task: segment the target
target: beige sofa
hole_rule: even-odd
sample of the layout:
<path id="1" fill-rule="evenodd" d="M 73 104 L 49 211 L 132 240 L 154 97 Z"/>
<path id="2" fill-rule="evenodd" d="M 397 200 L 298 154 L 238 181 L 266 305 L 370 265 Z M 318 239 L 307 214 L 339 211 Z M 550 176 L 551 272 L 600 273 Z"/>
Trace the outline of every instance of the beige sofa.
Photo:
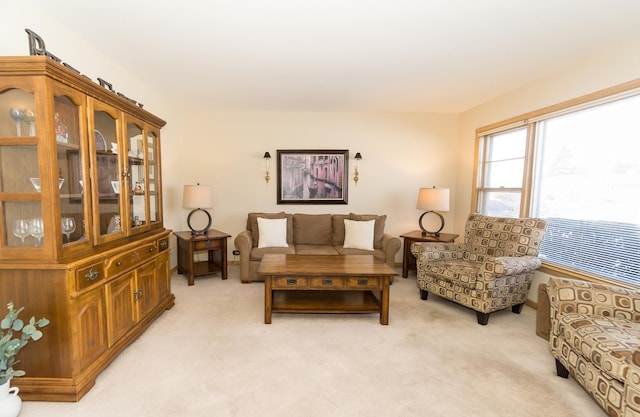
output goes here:
<path id="1" fill-rule="evenodd" d="M 566 378 L 570 375 L 590 394 L 609 416 L 622 417 L 640 416 L 640 291 L 609 285 L 569 279 L 552 277 L 548 283 L 551 322 L 550 343 L 551 353 L 555 359 L 557 375 Z"/>
<path id="2" fill-rule="evenodd" d="M 234 243 L 240 254 L 240 278 L 243 283 L 260 280 L 257 274 L 258 267 L 263 255 L 272 253 L 281 254 L 345 255 L 362 254 L 371 254 L 385 262 L 390 266 L 394 266 L 396 253 L 400 250 L 401 242 L 399 238 L 383 233 L 387 215 L 331 214 L 293 214 L 281 212 L 277 213 L 248 213 L 246 229 L 235 238 Z M 345 247 L 345 219 L 358 222 L 374 220 L 373 239 L 373 249 L 369 250 Z M 258 218 L 269 219 L 286 219 L 286 247 L 258 247 L 260 239 Z"/>

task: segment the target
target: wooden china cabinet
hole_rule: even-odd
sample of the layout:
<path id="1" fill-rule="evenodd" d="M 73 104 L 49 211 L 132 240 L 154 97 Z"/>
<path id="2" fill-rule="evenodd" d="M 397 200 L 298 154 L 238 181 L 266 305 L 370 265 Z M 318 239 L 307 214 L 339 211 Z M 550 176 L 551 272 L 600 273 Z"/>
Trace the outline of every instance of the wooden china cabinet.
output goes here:
<path id="1" fill-rule="evenodd" d="M 0 301 L 3 311 L 8 301 L 24 307 L 23 317 L 47 317 L 51 323 L 43 330 L 44 338 L 28 345 L 20 352 L 18 368 L 26 371 L 26 376 L 12 379 L 12 385 L 18 386 L 23 400 L 77 401 L 92 387 L 98 374 L 160 315 L 174 304 L 169 277 L 169 231 L 163 228 L 160 162 L 160 131 L 165 122 L 128 100 L 49 58 L 41 56 L 23 57 L 0 57 Z"/>

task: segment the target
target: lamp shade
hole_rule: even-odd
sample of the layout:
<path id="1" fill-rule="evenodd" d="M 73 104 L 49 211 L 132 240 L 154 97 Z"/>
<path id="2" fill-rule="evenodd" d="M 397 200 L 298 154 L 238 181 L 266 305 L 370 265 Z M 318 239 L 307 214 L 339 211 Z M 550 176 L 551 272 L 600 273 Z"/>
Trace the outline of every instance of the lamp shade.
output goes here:
<path id="1" fill-rule="evenodd" d="M 185 185 L 183 192 L 183 208 L 189 209 L 206 208 L 213 208 L 213 193 L 210 186 L 202 185 Z"/>
<path id="2" fill-rule="evenodd" d="M 417 209 L 440 211 L 449 211 L 450 194 L 448 188 L 437 189 L 435 188 L 420 188 L 417 201 Z"/>

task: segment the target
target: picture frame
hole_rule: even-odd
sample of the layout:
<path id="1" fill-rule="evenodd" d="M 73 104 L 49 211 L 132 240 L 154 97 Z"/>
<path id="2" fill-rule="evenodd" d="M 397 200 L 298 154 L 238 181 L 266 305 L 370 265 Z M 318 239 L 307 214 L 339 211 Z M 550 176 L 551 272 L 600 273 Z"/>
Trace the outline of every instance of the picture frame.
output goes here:
<path id="1" fill-rule="evenodd" d="M 277 204 L 348 204 L 348 166 L 349 154 L 348 150 L 277 150 Z"/>

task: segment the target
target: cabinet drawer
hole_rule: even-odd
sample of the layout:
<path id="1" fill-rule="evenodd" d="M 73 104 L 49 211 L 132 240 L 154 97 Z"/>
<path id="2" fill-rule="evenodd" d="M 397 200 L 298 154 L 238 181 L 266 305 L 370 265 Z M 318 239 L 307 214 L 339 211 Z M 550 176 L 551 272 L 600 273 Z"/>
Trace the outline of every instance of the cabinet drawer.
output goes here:
<path id="1" fill-rule="evenodd" d="M 379 277 L 351 277 L 347 279 L 347 288 L 353 289 L 357 288 L 366 289 L 381 289 L 381 281 Z"/>
<path id="2" fill-rule="evenodd" d="M 272 284 L 272 289 L 288 289 L 309 288 L 309 281 L 308 277 L 302 276 L 303 277 L 287 276 L 283 276 L 279 277 L 274 277 Z"/>
<path id="3" fill-rule="evenodd" d="M 111 276 L 135 266 L 143 263 L 155 256 L 157 252 L 157 250 L 154 243 L 148 243 L 133 250 L 129 251 L 117 256 L 115 256 L 107 260 L 106 265 L 106 272 L 108 276 Z"/>
<path id="4" fill-rule="evenodd" d="M 219 248 L 222 246 L 222 241 L 217 239 L 215 240 L 197 241 L 194 245 L 194 250 L 206 250 L 210 249 Z"/>
<path id="5" fill-rule="evenodd" d="M 91 285 L 104 279 L 105 277 L 105 273 L 102 262 L 98 262 L 82 268 L 76 271 L 76 291 L 79 291 L 90 286 Z"/>
<path id="6" fill-rule="evenodd" d="M 340 289 L 344 288 L 344 284 L 345 280 L 344 278 L 334 277 L 314 277 L 310 279 L 310 289 Z"/>

